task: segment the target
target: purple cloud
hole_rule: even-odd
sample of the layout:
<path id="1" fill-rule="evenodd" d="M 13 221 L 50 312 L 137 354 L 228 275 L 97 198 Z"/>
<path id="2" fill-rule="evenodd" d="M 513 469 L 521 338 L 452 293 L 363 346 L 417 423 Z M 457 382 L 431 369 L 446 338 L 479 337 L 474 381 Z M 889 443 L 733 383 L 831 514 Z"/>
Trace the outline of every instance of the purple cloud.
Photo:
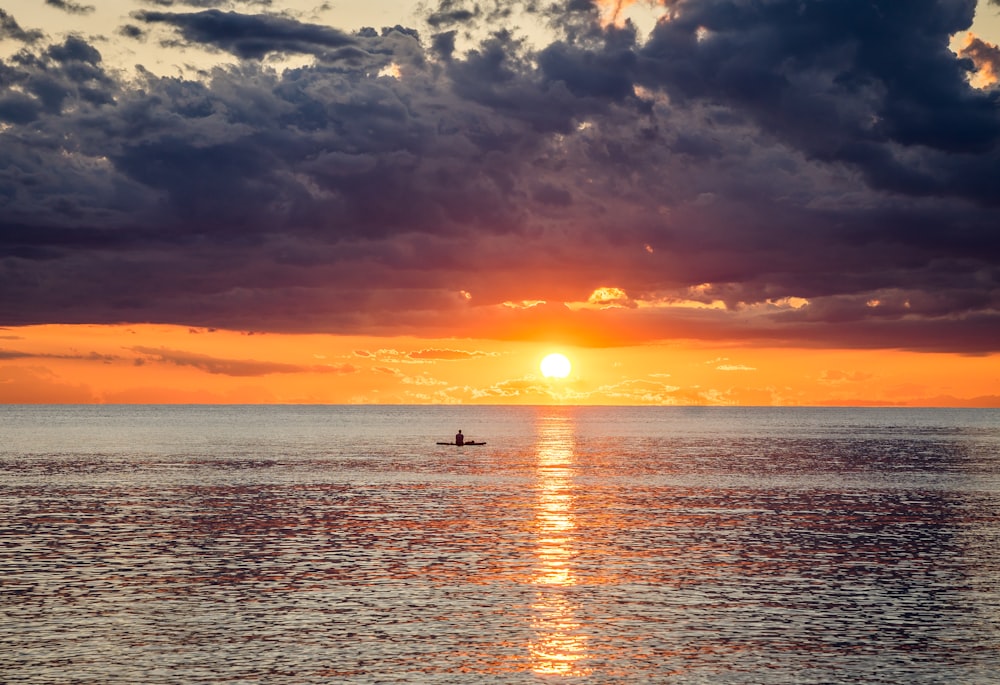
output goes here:
<path id="1" fill-rule="evenodd" d="M 131 80 L 106 65 L 94 44 L 75 36 L 49 45 L 2 13 L 0 30 L 26 46 L 0 66 L 0 324 L 151 322 L 238 329 L 372 334 L 565 338 L 607 344 L 676 337 L 982 352 L 1000 350 L 1000 198 L 994 186 L 1000 170 L 1000 90 L 969 85 L 974 60 L 949 51 L 950 36 L 970 26 L 975 3 L 965 0 L 920 0 L 895 8 L 857 0 L 751 3 L 678 0 L 646 38 L 632 26 L 604 27 L 590 2 L 532 11 L 556 33 L 546 46 L 510 30 L 481 32 L 512 6 L 490 8 L 450 0 L 428 10 L 423 31 L 400 26 L 351 32 L 268 13 L 140 11 L 124 33 L 141 37 L 151 24 L 168 28 L 181 43 L 228 52 L 236 62 L 192 79 L 142 71 Z M 556 303 L 586 303 L 599 288 L 620 294 L 626 310 L 571 309 Z M 306 66 L 275 70 L 265 58 L 293 54 L 313 57 Z M 996 47 L 975 45 L 978 63 L 987 64 Z M 516 311 L 501 304 L 522 301 L 550 303 Z M 663 306 L 680 301 L 700 301 L 704 308 Z"/>

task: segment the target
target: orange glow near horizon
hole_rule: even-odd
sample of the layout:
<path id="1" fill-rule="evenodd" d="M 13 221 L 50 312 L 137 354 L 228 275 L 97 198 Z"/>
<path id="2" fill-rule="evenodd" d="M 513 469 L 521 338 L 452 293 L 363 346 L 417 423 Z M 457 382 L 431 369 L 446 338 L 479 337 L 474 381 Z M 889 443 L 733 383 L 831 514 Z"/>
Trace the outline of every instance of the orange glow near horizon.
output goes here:
<path id="1" fill-rule="evenodd" d="M 265 334 L 147 324 L 112 326 L 86 325 L 48 325 L 0 329 L 0 403 L 178 403 L 459 404 L 728 405 L 868 405 L 1000 407 L 1000 354 L 978 356 L 896 351 L 761 347 L 687 340 L 622 347 L 577 347 L 530 342 L 459 339 L 383 338 L 356 336 Z M 573 374 L 566 378 L 544 378 L 538 363 L 555 346 L 575 361 Z"/>

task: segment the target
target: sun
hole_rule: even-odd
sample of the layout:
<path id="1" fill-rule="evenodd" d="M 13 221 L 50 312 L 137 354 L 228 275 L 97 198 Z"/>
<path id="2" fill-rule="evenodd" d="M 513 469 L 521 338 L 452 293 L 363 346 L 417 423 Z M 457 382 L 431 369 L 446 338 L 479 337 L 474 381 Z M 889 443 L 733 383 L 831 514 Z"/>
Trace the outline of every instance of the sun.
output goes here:
<path id="1" fill-rule="evenodd" d="M 552 353 L 543 358 L 540 364 L 540 369 L 544 377 L 549 378 L 564 378 L 568 376 L 571 370 L 571 363 L 567 357 L 559 353 Z"/>

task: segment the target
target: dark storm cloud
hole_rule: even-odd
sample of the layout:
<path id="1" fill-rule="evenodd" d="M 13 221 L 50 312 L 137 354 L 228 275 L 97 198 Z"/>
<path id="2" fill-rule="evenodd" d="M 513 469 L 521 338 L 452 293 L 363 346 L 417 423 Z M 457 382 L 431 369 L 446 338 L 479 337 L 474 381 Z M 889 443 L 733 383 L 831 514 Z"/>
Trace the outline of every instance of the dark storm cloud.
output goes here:
<path id="1" fill-rule="evenodd" d="M 249 15 L 212 9 L 194 13 L 172 13 L 152 11 L 139 11 L 134 14 L 135 19 L 149 23 L 164 23 L 175 27 L 187 41 L 213 46 L 243 58 L 259 59 L 270 53 L 297 53 L 314 54 L 352 45 L 355 41 L 341 31 L 326 26 L 304 23 L 277 15 Z"/>
<path id="2" fill-rule="evenodd" d="M 1000 348 L 1000 199 L 1000 90 L 969 86 L 969 70 L 988 61 L 991 45 L 976 46 L 978 58 L 949 52 L 949 36 L 970 26 L 973 5 L 963 0 L 880 5 L 865 1 L 736 3 L 713 0 L 669 2 L 670 17 L 643 39 L 634 27 L 602 27 L 590 2 L 544 11 L 556 37 L 537 46 L 512 29 L 475 34 L 516 5 L 448 1 L 430 12 L 427 35 L 403 26 L 346 33 L 272 14 L 139 12 L 132 36 L 158 24 L 190 43 L 227 51 L 239 59 L 194 78 L 156 75 L 141 68 L 126 80 L 105 65 L 97 48 L 77 36 L 29 47 L 0 64 L 0 324 L 151 321 L 237 329 L 423 335 L 557 338 L 603 344 L 683 337 L 981 352 Z M 557 302 L 602 303 L 591 295 L 602 286 L 630 305 L 626 310 L 572 311 Z M 276 72 L 261 61 L 282 54 L 314 55 L 313 63 Z M 670 308 L 669 302 L 724 304 L 726 309 Z M 542 301 L 549 305 L 505 308 L 502 303 Z M 5 33 L 18 25 L 4 14 Z"/>
<path id="3" fill-rule="evenodd" d="M 975 182 L 980 173 L 996 164 L 1000 124 L 997 115 L 1000 93 L 971 90 L 965 79 L 969 66 L 948 50 L 950 36 L 970 25 L 976 0 L 920 0 L 903 5 L 855 0 L 815 3 L 776 2 L 743 4 L 720 0 L 673 2 L 677 19 L 659 24 L 647 44 L 642 47 L 638 80 L 645 85 L 666 88 L 675 99 L 716 103 L 753 120 L 764 130 L 818 160 L 846 164 L 864 173 L 872 187 L 908 195 L 954 195 L 989 204 L 1000 203 L 1000 198 L 987 183 Z"/>

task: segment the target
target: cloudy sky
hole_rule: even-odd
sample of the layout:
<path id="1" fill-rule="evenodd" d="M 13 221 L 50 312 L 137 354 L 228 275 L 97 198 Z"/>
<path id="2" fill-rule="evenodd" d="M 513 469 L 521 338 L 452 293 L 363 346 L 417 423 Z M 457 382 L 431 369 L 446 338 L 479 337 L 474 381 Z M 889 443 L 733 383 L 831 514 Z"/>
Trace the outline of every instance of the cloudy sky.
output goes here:
<path id="1" fill-rule="evenodd" d="M 1000 5 L 994 0 L 665 0 L 658 2 L 320 2 L 288 0 L 52 0 L 0 2 L 0 401 L 546 402 L 695 404 L 1000 404 Z M 555 349 L 572 358 L 575 372 L 563 382 L 539 377 L 537 359 Z"/>

